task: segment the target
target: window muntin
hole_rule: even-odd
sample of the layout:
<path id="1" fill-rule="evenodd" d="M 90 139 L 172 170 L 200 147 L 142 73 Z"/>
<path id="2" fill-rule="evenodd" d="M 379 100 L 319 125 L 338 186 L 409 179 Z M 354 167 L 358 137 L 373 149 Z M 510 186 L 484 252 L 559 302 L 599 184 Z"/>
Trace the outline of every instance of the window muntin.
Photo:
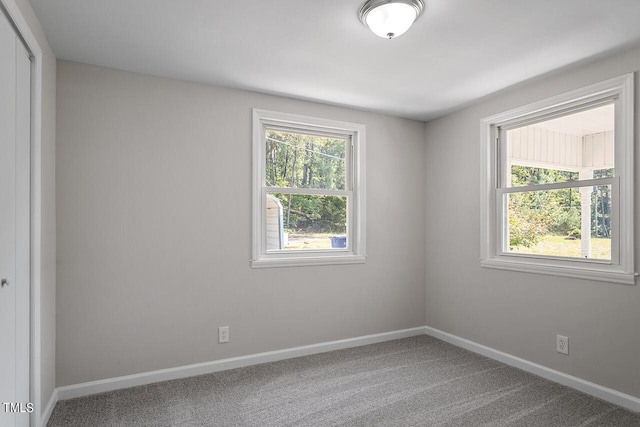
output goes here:
<path id="1" fill-rule="evenodd" d="M 635 284 L 634 251 L 634 103 L 633 74 L 628 74 L 482 119 L 481 176 L 481 263 L 483 267 L 570 277 L 625 284 Z M 509 225 L 509 199 L 517 199 L 517 194 L 525 194 L 530 198 L 554 191 L 557 198 L 567 200 L 567 189 L 572 195 L 570 206 L 563 205 L 555 214 L 559 216 L 573 207 L 574 192 L 582 189 L 581 202 L 591 199 L 592 212 L 580 211 L 581 230 L 590 225 L 590 234 L 594 239 L 611 237 L 610 255 L 594 251 L 586 257 L 546 252 L 541 255 L 529 247 L 523 252 L 511 243 Z M 514 145 L 516 131 L 522 132 L 542 123 L 559 125 L 554 131 L 567 131 L 566 121 L 574 115 L 585 111 L 603 116 L 613 117 L 613 129 L 590 129 L 590 134 L 600 134 L 600 142 L 591 140 L 590 145 L 601 147 L 600 156 L 588 150 L 561 150 L 565 158 L 562 163 L 552 156 L 545 159 L 542 153 L 558 152 L 554 145 L 551 150 L 540 143 L 523 149 Z M 607 132 L 613 147 L 601 141 Z M 591 116 L 589 127 L 600 126 Z M 588 133 L 584 133 L 580 139 L 589 139 Z M 556 163 L 550 165 L 550 159 Z"/>
<path id="2" fill-rule="evenodd" d="M 365 131 L 363 125 L 254 109 L 253 250 L 252 266 L 257 267 L 364 262 L 364 143 Z"/>

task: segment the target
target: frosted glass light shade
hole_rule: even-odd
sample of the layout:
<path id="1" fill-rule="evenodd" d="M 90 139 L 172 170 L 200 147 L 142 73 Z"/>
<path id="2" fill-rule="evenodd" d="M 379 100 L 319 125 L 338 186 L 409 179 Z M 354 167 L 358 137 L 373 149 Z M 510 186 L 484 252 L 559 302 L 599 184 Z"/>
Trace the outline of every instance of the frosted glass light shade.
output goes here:
<path id="1" fill-rule="evenodd" d="M 415 21 L 421 12 L 424 6 L 422 0 L 368 0 L 362 7 L 359 13 L 361 21 L 375 34 L 381 37 L 390 39 L 401 35 L 407 31 Z"/>
<path id="2" fill-rule="evenodd" d="M 377 7 L 367 14 L 366 21 L 367 26 L 371 29 L 374 34 L 384 38 L 393 38 L 401 35 L 409 29 L 415 20 L 416 13 L 414 8 L 404 3 L 389 3 Z"/>

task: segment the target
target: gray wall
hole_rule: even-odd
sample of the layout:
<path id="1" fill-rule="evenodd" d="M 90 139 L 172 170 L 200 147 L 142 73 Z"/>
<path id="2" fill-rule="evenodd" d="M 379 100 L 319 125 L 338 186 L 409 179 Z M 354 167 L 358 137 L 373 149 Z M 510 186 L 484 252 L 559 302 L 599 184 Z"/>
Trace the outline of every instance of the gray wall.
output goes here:
<path id="1" fill-rule="evenodd" d="M 41 235 L 39 241 L 35 241 L 35 245 L 39 246 L 41 257 L 39 264 L 33 267 L 40 275 L 39 313 L 32 313 L 32 317 L 39 320 L 40 332 L 40 365 L 34 367 L 32 384 L 39 383 L 40 391 L 38 412 L 42 411 L 53 393 L 56 379 L 55 367 L 56 305 L 56 259 L 55 176 L 56 78 L 56 60 L 38 20 L 27 0 L 14 0 L 22 15 L 42 50 L 42 80 L 41 135 L 40 180 L 39 184 L 41 189 L 37 202 L 41 207 Z"/>
<path id="2" fill-rule="evenodd" d="M 426 124 L 427 206 L 426 228 L 427 246 L 426 325 L 640 398 L 640 287 L 486 269 L 479 266 L 480 247 L 479 238 L 480 119 L 484 117 L 567 91 L 640 69 L 640 50 L 635 49 L 510 89 L 463 110 Z M 565 356 L 555 352 L 556 333 L 570 337 L 570 356 Z M 636 215 L 636 267 L 640 265 L 640 222 Z M 636 109 L 640 98 L 640 85 L 636 74 Z M 640 148 L 636 145 L 636 165 L 640 165 Z M 640 213 L 640 198 L 636 190 L 636 211 Z M 640 189 L 640 174 L 636 172 L 636 189 Z M 636 113 L 636 142 L 640 128 Z"/>
<path id="3" fill-rule="evenodd" d="M 425 167 L 424 123 L 330 106 L 159 78 L 59 60 L 57 78 L 57 182 L 58 278 L 57 382 L 59 386 L 206 361 L 425 325 Z M 253 107 L 360 123 L 367 125 L 367 263 L 360 265 L 262 269 L 250 269 L 251 111 Z M 217 326 L 230 325 L 230 344 L 217 345 Z"/>

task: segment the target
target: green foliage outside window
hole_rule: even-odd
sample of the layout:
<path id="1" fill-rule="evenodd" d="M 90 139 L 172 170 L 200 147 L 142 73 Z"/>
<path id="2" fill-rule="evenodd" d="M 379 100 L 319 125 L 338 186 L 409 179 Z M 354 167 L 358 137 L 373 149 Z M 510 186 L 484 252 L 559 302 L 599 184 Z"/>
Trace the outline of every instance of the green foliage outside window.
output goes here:
<path id="1" fill-rule="evenodd" d="M 287 132 L 272 130 L 266 130 L 266 184 L 270 187 L 343 190 L 347 187 L 345 172 L 346 150 L 348 140 L 339 138 Z M 283 205 L 284 214 L 283 219 L 284 227 L 287 232 L 302 231 L 306 232 L 342 234 L 346 233 L 347 203 L 346 197 L 327 195 L 285 194 L 273 193 Z"/>
<path id="2" fill-rule="evenodd" d="M 290 232 L 317 233 L 346 234 L 346 198 L 337 196 L 319 196 L 282 194 L 274 193 L 274 196 L 278 198 L 283 205 L 284 217 L 283 219 L 285 231 Z"/>
<path id="3" fill-rule="evenodd" d="M 575 188 L 567 188 L 554 190 L 513 193 L 509 195 L 509 245 L 510 249 L 523 246 L 529 248 L 538 244 L 541 238 L 549 234 L 566 236 L 570 238 L 579 238 L 581 226 L 581 203 L 580 192 Z M 578 179 L 578 173 L 565 171 L 514 165 L 511 170 L 512 187 L 540 184 L 563 182 Z M 608 186 L 597 186 L 592 196 L 591 228 L 593 237 L 610 237 L 610 197 Z M 613 169 L 594 171 L 594 178 L 613 177 Z"/>

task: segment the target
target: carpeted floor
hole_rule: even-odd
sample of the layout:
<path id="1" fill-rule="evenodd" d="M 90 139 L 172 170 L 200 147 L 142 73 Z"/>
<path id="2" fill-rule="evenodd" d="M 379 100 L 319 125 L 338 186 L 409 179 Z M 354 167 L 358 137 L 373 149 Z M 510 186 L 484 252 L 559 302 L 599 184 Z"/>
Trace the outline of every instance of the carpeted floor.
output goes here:
<path id="1" fill-rule="evenodd" d="M 274 427 L 279 426 L 382 426 L 386 427 L 431 426 L 609 426 L 613 427 L 640 426 L 640 415 L 576 391 L 427 336 L 410 338 L 248 367 L 62 401 L 57 404 L 49 422 L 48 427 L 200 426 Z"/>

